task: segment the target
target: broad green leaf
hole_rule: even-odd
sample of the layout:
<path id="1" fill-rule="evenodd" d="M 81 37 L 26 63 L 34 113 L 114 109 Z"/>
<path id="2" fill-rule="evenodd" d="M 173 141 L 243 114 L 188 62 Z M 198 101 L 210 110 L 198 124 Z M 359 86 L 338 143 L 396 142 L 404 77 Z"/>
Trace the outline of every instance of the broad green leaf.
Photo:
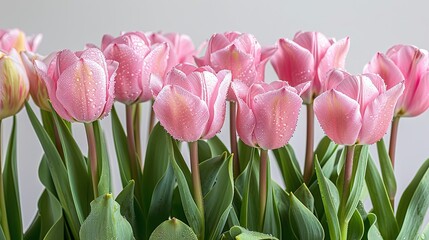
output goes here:
<path id="1" fill-rule="evenodd" d="M 199 163 L 200 163 L 206 160 L 211 158 L 212 156 L 211 150 L 210 147 L 206 141 L 202 140 L 198 140 L 198 157 Z"/>
<path id="2" fill-rule="evenodd" d="M 267 187 L 267 193 L 266 206 L 264 216 L 263 228 L 263 232 L 268 233 L 281 239 L 282 235 L 281 222 L 277 205 L 272 185 L 270 166 L 270 162 L 268 158 L 267 160 L 267 173 L 266 177 Z"/>
<path id="3" fill-rule="evenodd" d="M 200 239 L 202 239 L 204 235 L 204 217 L 198 209 L 196 204 L 193 199 L 190 189 L 191 186 L 189 186 L 184 173 L 175 160 L 181 158 L 180 152 L 174 151 L 174 159 L 170 157 L 170 164 L 172 165 L 177 182 L 181 200 L 186 218 L 190 226 L 198 237 Z M 171 137 L 170 140 L 174 144 L 173 140 Z"/>
<path id="4" fill-rule="evenodd" d="M 107 144 L 104 133 L 98 121 L 92 122 L 93 126 L 96 144 L 97 163 L 98 181 L 99 179 L 98 186 L 98 196 L 103 195 L 112 192 L 112 187 L 110 167 L 110 163 L 107 148 Z"/>
<path id="5" fill-rule="evenodd" d="M 61 141 L 62 147 L 64 154 L 64 158 L 74 203 L 76 207 L 77 213 L 81 223 L 89 213 L 89 203 L 93 198 L 92 189 L 91 178 L 89 174 L 89 170 L 84 157 L 78 145 L 67 127 L 62 119 L 53 111 L 54 118 L 59 137 Z"/>
<path id="6" fill-rule="evenodd" d="M 24 234 L 24 240 L 40 239 L 41 223 L 41 217 L 38 211 L 36 214 L 36 215 Z M 1 240 L 1 236 L 0 238 Z"/>
<path id="7" fill-rule="evenodd" d="M 73 201 L 73 198 L 68 177 L 67 171 L 58 152 L 50 138 L 40 123 L 36 116 L 27 102 L 25 104 L 26 108 L 29 118 L 38 137 L 42 147 L 45 153 L 47 161 L 55 188 L 58 195 L 58 198 L 64 210 L 66 219 L 71 230 L 72 234 L 74 238 L 78 238 L 78 234 L 80 227 L 81 221 Z"/>
<path id="8" fill-rule="evenodd" d="M 289 204 L 290 206 L 289 194 L 284 191 L 278 184 L 273 181 L 272 182 L 273 190 L 275 201 L 276 204 L 278 209 L 281 225 L 282 235 L 283 239 L 285 238 L 294 240 L 296 239 L 292 231 L 292 230 L 289 218 Z"/>
<path id="9" fill-rule="evenodd" d="M 383 240 L 383 238 L 377 227 L 377 216 L 373 213 L 369 213 L 366 218 L 364 222 L 366 230 L 365 231 L 365 235 L 364 233 L 363 239 L 372 240 Z"/>
<path id="10" fill-rule="evenodd" d="M 173 139 L 173 143 L 174 157 L 177 164 L 181 170 L 183 174 L 188 185 L 188 186 L 192 186 L 192 178 L 190 170 L 188 166 L 183 157 L 179 148 L 179 143 L 174 140 Z"/>
<path id="11" fill-rule="evenodd" d="M 358 240 L 362 239 L 364 232 L 364 224 L 361 215 L 360 215 L 358 210 L 355 210 L 348 224 L 347 239 L 350 240 Z"/>
<path id="12" fill-rule="evenodd" d="M 399 230 L 393 210 L 390 204 L 389 197 L 383 182 L 375 164 L 373 161 L 371 156 L 369 156 L 368 164 L 365 177 L 367 187 L 373 207 L 372 212 L 378 216 L 378 220 L 377 224 L 380 232 L 384 239 L 395 239 L 399 232 Z"/>
<path id="13" fill-rule="evenodd" d="M 312 212 L 314 211 L 314 198 L 310 191 L 305 184 L 304 182 L 294 193 L 297 198 Z"/>
<path id="14" fill-rule="evenodd" d="M 292 147 L 289 144 L 281 148 L 273 150 L 276 159 L 282 175 L 286 188 L 286 192 L 293 192 L 301 186 L 303 182 L 303 177 L 299 165 Z"/>
<path id="15" fill-rule="evenodd" d="M 44 190 L 38 202 L 38 206 L 40 214 L 41 227 L 40 232 L 40 238 L 48 240 L 49 239 L 53 240 L 60 239 L 64 238 L 64 221 L 62 209 L 61 205 L 57 199 L 48 191 Z"/>
<path id="16" fill-rule="evenodd" d="M 221 167 L 225 161 L 227 159 L 226 154 L 222 154 L 222 155 L 207 159 L 199 164 L 201 180 L 202 193 L 204 197 L 206 195 L 218 181 L 218 177 Z"/>
<path id="17" fill-rule="evenodd" d="M 172 205 L 172 210 L 171 217 L 173 217 L 179 219 L 184 222 L 188 225 L 187 219 L 184 211 L 183 206 L 185 204 L 182 204 L 178 187 L 176 186 L 173 192 Z"/>
<path id="18" fill-rule="evenodd" d="M 217 174 L 213 177 L 216 182 L 204 197 L 205 219 L 206 239 L 213 240 L 219 239 L 228 217 L 230 211 L 232 207 L 232 203 L 234 195 L 234 190 L 232 168 L 232 155 L 228 156 L 222 155 L 222 165 L 218 169 Z M 210 167 L 210 164 L 205 164 L 207 161 L 200 164 L 200 169 L 202 170 L 206 167 Z M 204 172 L 209 172 L 206 168 Z M 201 175 L 203 179 L 206 176 Z"/>
<path id="19" fill-rule="evenodd" d="M 303 204 L 293 195 L 295 194 L 290 194 L 290 202 L 289 215 L 290 221 L 292 228 L 294 234 L 297 239 L 324 239 L 325 236 L 323 228 L 321 224 L 317 218 Z"/>
<path id="20" fill-rule="evenodd" d="M 120 213 L 120 205 L 114 201 L 112 194 L 106 194 L 97 198 L 91 202 L 91 211 L 89 215 L 82 225 L 79 234 L 81 240 L 108 239 L 117 239 L 130 240 L 134 239 L 131 225 L 128 222 Z"/>
<path id="21" fill-rule="evenodd" d="M 197 240 L 197 237 L 190 227 L 178 219 L 173 218 L 165 221 L 156 228 L 153 232 L 149 239 L 150 240 L 173 240 L 182 239 L 193 240 Z"/>
<path id="22" fill-rule="evenodd" d="M 319 143 L 314 152 L 314 158 L 312 159 L 319 159 L 319 163 L 323 171 L 324 175 L 328 177 L 329 178 L 334 170 L 336 153 L 338 148 L 338 145 L 336 144 L 326 136 L 324 136 Z M 316 174 L 314 173 L 312 177 L 309 185 L 314 182 L 317 178 Z"/>
<path id="23" fill-rule="evenodd" d="M 381 171 L 384 184 L 390 199 L 394 199 L 396 194 L 397 188 L 397 186 L 394 172 L 393 167 L 384 142 L 383 137 L 381 140 L 377 142 L 377 147 L 378 155 L 380 166 Z"/>
<path id="24" fill-rule="evenodd" d="M 2 227 L 0 225 L 0 240 L 7 240 L 4 234 Z"/>
<path id="25" fill-rule="evenodd" d="M 428 167 L 429 163 L 429 158 L 419 170 L 414 178 L 410 184 L 404 192 L 399 204 L 398 209 L 398 220 L 401 224 L 401 229 L 398 236 L 398 239 L 414 239 L 418 238 L 418 231 L 422 224 L 429 205 L 429 171 Z M 408 198 L 409 200 L 408 205 L 407 202 Z"/>
<path id="26" fill-rule="evenodd" d="M 17 165 L 16 138 L 16 116 L 13 116 L 13 123 L 8 146 L 6 154 L 4 166 L 3 177 L 5 204 L 7 207 L 7 220 L 9 227 L 9 231 L 11 235 L 15 239 L 22 239 L 23 237 L 21 210 L 19 193 Z"/>
<path id="27" fill-rule="evenodd" d="M 48 164 L 48 161 L 45 154 L 43 154 L 42 158 L 39 165 L 38 174 L 40 181 L 46 189 L 50 191 L 54 196 L 58 198 L 56 192 L 55 185 L 52 178 Z"/>
<path id="28" fill-rule="evenodd" d="M 121 181 L 123 187 L 127 186 L 127 185 L 132 178 L 131 175 L 131 170 L 127 143 L 128 143 L 126 135 L 118 116 L 116 110 L 114 106 L 112 106 L 111 117 L 112 127 L 112 131 L 115 148 L 119 170 Z"/>
<path id="29" fill-rule="evenodd" d="M 275 237 L 267 234 L 251 231 L 239 226 L 233 226 L 229 231 L 223 234 L 221 239 L 224 240 L 277 240 L 279 239 Z"/>
<path id="30" fill-rule="evenodd" d="M 224 144 L 219 138 L 218 136 L 214 136 L 214 137 L 208 140 L 207 141 L 208 144 L 211 150 L 212 157 L 222 155 L 220 154 L 225 153 L 223 152 L 229 153 L 228 149 L 227 148 Z"/>
<path id="31" fill-rule="evenodd" d="M 321 200 L 322 200 L 329 230 L 330 238 L 333 239 L 340 239 L 341 233 L 339 222 L 337 214 L 339 205 L 339 195 L 337 190 L 334 184 L 328 179 L 324 176 L 322 170 L 316 156 L 314 163 L 316 171 L 317 179 L 321 195 Z"/>
<path id="32" fill-rule="evenodd" d="M 428 223 L 420 235 L 418 239 L 420 240 L 424 240 L 428 238 L 426 237 L 429 237 L 429 225 Z"/>
<path id="33" fill-rule="evenodd" d="M 240 139 L 239 139 L 238 143 L 238 147 L 240 166 L 240 174 L 246 168 L 252 158 L 259 159 L 258 154 L 253 154 L 254 148 L 247 145 Z"/>

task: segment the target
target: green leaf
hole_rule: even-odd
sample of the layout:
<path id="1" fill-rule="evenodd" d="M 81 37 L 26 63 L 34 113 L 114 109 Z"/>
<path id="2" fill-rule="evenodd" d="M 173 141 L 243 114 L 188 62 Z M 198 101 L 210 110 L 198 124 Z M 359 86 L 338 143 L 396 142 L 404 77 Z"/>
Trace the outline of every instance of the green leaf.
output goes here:
<path id="1" fill-rule="evenodd" d="M 111 117 L 112 127 L 112 131 L 115 148 L 119 170 L 121 181 L 123 187 L 127 186 L 127 185 L 132 178 L 131 175 L 131 167 L 130 160 L 127 143 L 128 143 L 126 135 L 118 116 L 116 110 L 114 106 L 112 106 Z"/>
<path id="2" fill-rule="evenodd" d="M 278 240 L 278 238 L 272 236 L 267 234 L 251 231 L 239 226 L 233 226 L 229 231 L 223 234 L 221 239 L 224 240 Z"/>
<path id="3" fill-rule="evenodd" d="M 172 158 L 170 159 L 174 172 L 177 182 L 181 200 L 186 218 L 190 226 L 199 238 L 203 238 L 204 234 L 204 218 L 198 209 L 196 204 L 193 199 L 190 189 L 190 186 L 187 181 L 185 175 L 182 170 L 176 162 L 175 159 L 180 159 L 181 157 L 180 152 L 173 151 L 175 152 L 174 159 Z M 174 146 L 174 140 L 170 138 Z"/>
<path id="4" fill-rule="evenodd" d="M 414 178 L 410 184 L 404 192 L 402 197 L 398 206 L 397 216 L 398 222 L 401 225 L 401 229 L 399 233 L 398 239 L 414 239 L 418 237 L 418 232 L 421 225 L 423 221 L 429 205 L 429 158 L 419 170 Z"/>
<path id="5" fill-rule="evenodd" d="M 120 213 L 120 208 L 119 204 L 115 202 L 111 194 L 106 194 L 99 197 L 91 202 L 91 211 L 89 215 L 82 225 L 79 235 L 81 240 L 106 239 L 117 239 L 130 240 L 134 239 L 131 225 L 128 222 Z"/>
<path id="6" fill-rule="evenodd" d="M 329 178 L 334 170 L 336 154 L 339 145 L 336 144 L 326 136 L 324 136 L 319 143 L 315 150 L 314 155 L 314 159 L 319 159 L 319 163 L 322 169 L 325 176 Z M 316 179 L 318 177 L 314 173 L 309 183 L 313 183 Z"/>
<path id="7" fill-rule="evenodd" d="M 212 157 L 221 155 L 222 154 L 225 152 L 229 154 L 229 152 L 227 148 L 224 144 L 219 138 L 218 136 L 214 136 L 214 137 L 208 140 L 207 141 L 208 144 L 211 150 Z"/>
<path id="8" fill-rule="evenodd" d="M 107 149 L 107 144 L 104 133 L 98 120 L 93 122 L 93 126 L 95 138 L 96 145 L 97 163 L 97 169 L 99 182 L 98 183 L 98 195 L 103 195 L 112 192 L 112 184 L 110 168 L 110 162 Z"/>
<path id="9" fill-rule="evenodd" d="M 314 211 L 314 198 L 310 191 L 305 184 L 304 182 L 294 193 L 297 198 L 312 212 Z"/>
<path id="10" fill-rule="evenodd" d="M 224 153 L 222 156 L 222 163 L 217 170 L 217 174 L 211 177 L 216 181 L 204 197 L 205 219 L 206 238 L 210 240 L 219 239 L 228 217 L 230 211 L 232 207 L 232 203 L 234 195 L 234 190 L 232 168 L 232 155 L 226 157 Z M 212 164 L 209 163 L 218 159 L 212 158 L 200 164 L 201 173 L 205 172 L 206 174 L 210 170 L 206 168 L 211 168 Z M 202 178 L 206 178 L 207 176 L 201 174 Z"/>
<path id="11" fill-rule="evenodd" d="M 6 155 L 5 160 L 3 176 L 4 191 L 5 199 L 5 204 L 7 207 L 7 221 L 9 228 L 10 234 L 16 239 L 22 239 L 23 237 L 21 210 L 19 193 L 18 180 L 16 148 L 16 116 L 13 116 L 13 123 L 10 137 Z"/>
<path id="12" fill-rule="evenodd" d="M 253 156 L 253 158 L 255 158 L 259 159 L 260 158 L 256 156 L 259 154 L 253 154 L 254 148 L 247 145 L 240 139 L 239 139 L 238 143 L 238 147 L 240 166 L 240 173 L 244 170 L 249 163 Z"/>
<path id="13" fill-rule="evenodd" d="M 316 171 L 317 179 L 321 195 L 321 200 L 322 200 L 328 225 L 330 237 L 332 239 L 341 239 L 341 232 L 338 217 L 337 215 L 339 206 L 339 195 L 337 190 L 334 184 L 328 179 L 324 176 L 318 160 L 317 161 L 317 155 L 314 162 Z"/>
<path id="14" fill-rule="evenodd" d="M 200 163 L 206 160 L 211 158 L 212 156 L 211 150 L 210 147 L 206 141 L 202 140 L 199 140 L 197 141 L 198 145 L 198 157 L 199 163 Z"/>
<path id="15" fill-rule="evenodd" d="M 273 150 L 276 159 L 282 175 L 286 188 L 286 192 L 293 192 L 301 186 L 303 182 L 303 177 L 299 165 L 292 147 L 289 144 L 281 148 Z"/>
<path id="16" fill-rule="evenodd" d="M 364 232 L 364 224 L 361 215 L 360 215 L 358 210 L 355 210 L 349 222 L 347 234 L 347 239 L 350 240 L 358 240 L 362 239 Z"/>
<path id="17" fill-rule="evenodd" d="M 273 181 L 272 180 L 273 191 L 276 205 L 278 209 L 281 224 L 281 228 L 282 234 L 283 239 L 287 237 L 287 239 L 291 239 L 295 240 L 296 239 L 294 235 L 293 234 L 289 218 L 289 207 L 290 203 L 289 198 L 289 194 L 284 191 L 278 184 Z"/>
<path id="18" fill-rule="evenodd" d="M 41 223 L 41 217 L 39 213 L 40 212 L 37 212 L 30 225 L 24 234 L 24 240 L 40 239 Z M 1 240 L 1 236 L 0 238 Z"/>
<path id="19" fill-rule="evenodd" d="M 325 234 L 322 226 L 318 219 L 314 216 L 312 212 L 295 197 L 294 194 L 290 194 L 290 202 L 289 215 L 290 221 L 292 228 L 294 234 L 297 239 L 324 239 Z"/>
<path id="20" fill-rule="evenodd" d="M 420 240 L 424 240 L 427 239 L 428 235 L 429 237 L 429 225 L 428 223 L 420 235 L 418 239 Z"/>
<path id="21" fill-rule="evenodd" d="M 226 154 L 222 154 L 222 155 L 207 159 L 199 164 L 201 180 L 202 193 L 204 197 L 205 197 L 215 184 L 217 184 L 218 178 L 219 173 L 222 166 L 226 159 Z"/>
<path id="22" fill-rule="evenodd" d="M 0 225 L 0 240 L 6 240 L 6 238 L 3 231 L 2 227 Z"/>
<path id="23" fill-rule="evenodd" d="M 281 226 L 281 222 L 273 189 L 272 184 L 270 166 L 270 162 L 268 158 L 267 161 L 267 174 L 266 178 L 267 186 L 267 193 L 266 206 L 264 216 L 263 228 L 263 232 L 268 233 L 281 239 L 282 237 Z"/>
<path id="24" fill-rule="evenodd" d="M 62 209 L 60 202 L 48 191 L 44 190 L 38 202 L 38 206 L 40 214 L 41 227 L 40 232 L 40 238 L 43 239 L 53 239 L 51 240 L 62 239 L 64 236 L 64 221 Z"/>
<path id="25" fill-rule="evenodd" d="M 45 154 L 43 154 L 42 158 L 39 165 L 38 174 L 40 180 L 43 185 L 48 190 L 56 197 L 58 198 L 57 196 L 54 182 L 52 178 L 48 164 L 48 162 L 47 158 Z"/>
<path id="26" fill-rule="evenodd" d="M 364 235 L 363 238 L 363 239 L 372 240 L 383 240 L 383 238 L 377 227 L 377 216 L 373 213 L 369 213 L 366 218 L 364 222 L 366 230 Z"/>
<path id="27" fill-rule="evenodd" d="M 178 219 L 173 218 L 165 221 L 156 228 L 150 237 L 149 240 L 173 240 L 182 239 L 197 240 L 197 237 L 190 227 Z"/>
<path id="28" fill-rule="evenodd" d="M 78 234 L 80 227 L 81 220 L 80 219 L 73 201 L 73 197 L 71 191 L 67 171 L 57 150 L 55 146 L 46 132 L 38 120 L 36 116 L 27 102 L 25 104 L 26 108 L 29 118 L 38 137 L 42 147 L 46 155 L 46 158 L 59 200 L 64 210 L 66 219 L 71 229 L 73 237 L 78 238 Z"/>
<path id="29" fill-rule="evenodd" d="M 368 165 L 365 178 L 367 187 L 373 207 L 372 212 L 379 217 L 377 224 L 380 232 L 384 239 L 395 239 L 399 232 L 399 230 L 393 210 L 390 204 L 389 197 L 383 182 L 378 171 L 376 166 L 372 159 L 373 158 L 369 155 Z"/>
<path id="30" fill-rule="evenodd" d="M 397 186 L 393 167 L 391 163 L 391 160 L 386 149 L 386 148 L 383 137 L 381 140 L 377 142 L 377 147 L 378 155 L 383 181 L 390 199 L 394 199 L 397 191 Z"/>

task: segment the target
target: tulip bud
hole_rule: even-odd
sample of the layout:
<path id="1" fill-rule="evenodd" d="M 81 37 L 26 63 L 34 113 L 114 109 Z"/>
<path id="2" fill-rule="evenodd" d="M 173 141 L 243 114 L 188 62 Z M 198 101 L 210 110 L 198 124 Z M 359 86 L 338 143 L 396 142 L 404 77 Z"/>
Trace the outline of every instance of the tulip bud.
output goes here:
<path id="1" fill-rule="evenodd" d="M 42 38 L 41 34 L 35 35 L 37 36 L 26 37 L 24 32 L 23 32 L 18 29 L 0 29 L 0 50 L 5 52 L 7 53 L 14 49 L 19 52 L 27 50 L 28 51 L 35 52 Z"/>
<path id="2" fill-rule="evenodd" d="M 28 79 L 21 61 L 16 51 L 13 48 L 8 56 L 0 51 L 0 87 L 1 91 L 0 106 L 0 120 L 10 116 L 14 115 L 22 108 L 24 103 L 28 97 L 29 87 Z"/>

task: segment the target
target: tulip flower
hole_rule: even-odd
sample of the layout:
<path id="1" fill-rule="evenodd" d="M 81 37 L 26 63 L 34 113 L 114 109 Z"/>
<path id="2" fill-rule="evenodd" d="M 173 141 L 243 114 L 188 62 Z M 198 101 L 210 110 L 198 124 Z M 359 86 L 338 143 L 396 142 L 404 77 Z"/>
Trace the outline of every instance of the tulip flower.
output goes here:
<path id="1" fill-rule="evenodd" d="M 47 64 L 37 60 L 35 62 L 37 71 L 45 82 L 52 105 L 56 112 L 63 118 L 69 121 L 92 122 L 107 115 L 110 111 L 114 100 L 114 81 L 118 64 L 113 61 L 107 61 L 100 50 L 93 48 L 89 48 L 84 51 L 74 53 L 68 50 L 64 50 L 60 52 Z"/>
<path id="2" fill-rule="evenodd" d="M 24 32 L 23 32 L 18 29 L 0 29 L 0 51 L 5 51 L 3 52 L 9 53 L 12 49 L 16 49 L 18 52 L 26 50 L 28 51 L 35 52 L 42 38 L 42 35 L 40 34 L 34 36 L 28 37 L 26 37 Z"/>
<path id="3" fill-rule="evenodd" d="M 343 69 L 345 65 L 345 59 L 349 49 L 349 38 L 344 38 L 337 42 L 333 39 L 329 39 L 320 32 L 297 32 L 293 40 L 281 39 L 277 42 L 278 50 L 271 59 L 271 62 L 275 71 L 280 79 L 286 81 L 292 86 L 296 86 L 305 82 L 310 81 L 311 84 L 309 88 L 302 96 L 304 102 L 307 106 L 307 136 L 304 173 L 304 179 L 308 184 L 313 170 L 314 124 L 313 99 L 326 90 L 326 75 L 331 68 Z"/>
<path id="4" fill-rule="evenodd" d="M 22 107 L 28 96 L 29 88 L 29 84 L 28 79 L 23 66 L 19 54 L 13 48 L 7 56 L 5 53 L 0 52 L 0 86 L 1 91 L 0 104 L 0 121 L 5 118 L 16 114 Z"/>
<path id="5" fill-rule="evenodd" d="M 170 50 L 174 52 L 170 54 L 171 60 L 168 61 L 174 61 L 173 67 L 178 64 L 183 63 L 194 63 L 193 57 L 197 52 L 191 39 L 188 35 L 176 33 L 151 33 L 147 35 L 152 44 L 166 43 L 170 46 Z"/>

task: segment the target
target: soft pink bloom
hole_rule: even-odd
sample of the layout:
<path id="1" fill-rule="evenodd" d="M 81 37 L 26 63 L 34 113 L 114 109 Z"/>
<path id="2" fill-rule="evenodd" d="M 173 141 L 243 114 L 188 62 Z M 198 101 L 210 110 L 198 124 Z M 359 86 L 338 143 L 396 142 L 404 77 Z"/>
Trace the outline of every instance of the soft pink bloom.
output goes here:
<path id="1" fill-rule="evenodd" d="M 174 62 L 174 66 L 181 63 L 194 63 L 193 57 L 197 52 L 191 39 L 188 35 L 176 33 L 172 32 L 173 33 L 149 33 L 148 36 L 152 44 L 157 44 L 166 42 L 170 47 L 170 51 L 174 51 L 170 56 L 172 62 Z"/>
<path id="2" fill-rule="evenodd" d="M 220 130 L 225 120 L 226 96 L 231 80 L 231 73 L 225 69 L 216 74 L 210 67 L 204 67 L 198 68 L 192 65 L 186 64 L 182 64 L 173 68 L 168 74 L 166 80 L 166 84 L 159 93 L 153 105 L 153 109 L 162 126 L 176 139 L 189 142 L 195 141 L 201 138 L 206 139 L 213 138 Z"/>
<path id="3" fill-rule="evenodd" d="M 373 144 L 382 138 L 386 132 L 392 120 L 394 111 L 395 105 L 404 89 L 404 84 L 400 83 L 387 90 L 384 82 L 379 76 L 374 74 L 350 75 L 345 74 L 341 82 L 327 80 L 331 82 L 336 82 L 334 88 L 323 93 L 314 100 L 314 108 L 315 114 L 323 130 L 328 137 L 338 144 L 348 145 L 361 144 Z M 330 74 L 330 77 L 338 78 L 339 74 Z"/>
<path id="4" fill-rule="evenodd" d="M 45 83 L 40 75 L 37 71 L 34 65 L 36 60 L 42 61 L 46 66 L 56 57 L 56 53 L 53 53 L 46 57 L 40 55 L 32 52 L 24 51 L 20 53 L 22 61 L 26 71 L 30 85 L 30 93 L 33 100 L 37 106 L 46 111 L 52 111 L 49 102 L 49 98 Z"/>
<path id="5" fill-rule="evenodd" d="M 57 53 L 50 63 L 46 64 L 44 62 L 36 60 L 35 63 L 36 69 L 44 81 L 46 85 L 51 103 L 56 112 L 63 118 L 69 121 L 88 122 L 92 122 L 107 115 L 110 111 L 114 100 L 114 81 L 118 64 L 117 62 L 106 60 L 102 52 L 96 48 L 89 48 L 81 52 L 74 53 L 69 50 L 64 50 Z"/>
<path id="6" fill-rule="evenodd" d="M 26 50 L 28 51 L 35 52 L 42 39 L 42 35 L 40 34 L 34 36 L 26 37 L 24 32 L 23 32 L 18 29 L 0 29 L 0 51 L 2 51 L 8 53 L 13 49 L 16 49 L 18 52 Z"/>
<path id="7" fill-rule="evenodd" d="M 429 96 L 428 92 L 429 88 L 429 60 L 427 51 L 410 45 L 396 45 L 389 49 L 386 54 L 377 53 L 365 67 L 363 72 L 369 72 L 379 74 L 384 80 L 388 89 L 405 80 L 405 89 L 403 94 L 399 99 L 395 111 L 395 116 L 400 116 L 411 117 L 419 115 L 429 108 Z"/>
<path id="8" fill-rule="evenodd" d="M 259 43 L 253 35 L 245 33 L 231 32 L 227 32 L 222 34 L 220 33 L 212 35 L 212 36 L 208 42 L 205 55 L 200 58 L 195 58 L 195 62 L 200 66 L 210 65 L 215 71 L 226 69 L 231 71 L 233 81 L 240 81 L 249 86 L 256 82 L 260 82 L 264 81 L 265 66 L 270 57 L 274 54 L 276 48 L 262 48 Z M 236 96 L 235 97 L 231 91 L 227 99 L 231 100 L 235 100 Z"/>
<path id="9" fill-rule="evenodd" d="M 28 96 L 29 89 L 29 85 L 26 73 L 23 66 L 19 56 L 15 49 L 12 49 L 8 56 L 4 53 L 0 52 L 0 120 L 5 118 L 16 114 L 22 107 Z"/>
<path id="10" fill-rule="evenodd" d="M 121 102 L 126 104 L 130 104 L 138 102 L 143 102 L 152 99 L 152 93 L 150 89 L 150 83 L 151 75 L 154 75 L 158 78 L 163 79 L 167 72 L 172 67 L 169 58 L 170 49 L 167 43 L 152 45 L 150 41 L 143 32 L 127 32 L 116 38 L 109 35 L 104 35 L 102 42 L 101 48 L 107 59 L 117 61 L 119 65 L 116 78 L 115 91 L 116 99 Z"/>
<path id="11" fill-rule="evenodd" d="M 285 81 L 276 81 L 269 83 L 255 83 L 246 91 L 238 91 L 241 92 L 247 92 L 247 94 L 237 93 L 237 88 L 242 88 L 239 83 L 233 81 L 232 87 L 238 96 L 243 96 L 237 98 L 238 105 L 237 118 L 237 131 L 240 138 L 243 142 L 250 146 L 256 147 L 258 146 L 264 149 L 277 149 L 287 144 L 295 130 L 298 121 L 298 117 L 302 102 L 300 95 L 309 85 L 307 84 L 301 84 L 297 89 L 290 86 Z"/>
<path id="12" fill-rule="evenodd" d="M 270 60 L 279 79 L 286 81 L 292 86 L 296 86 L 304 82 L 311 81 L 310 87 L 302 96 L 304 103 L 308 104 L 312 103 L 314 98 L 321 94 L 327 88 L 324 86 L 327 72 L 333 68 L 342 69 L 345 67 L 345 59 L 349 49 L 349 37 L 336 41 L 333 39 L 329 39 L 321 33 L 317 32 L 298 32 L 292 41 L 287 39 L 280 39 L 278 42 L 278 50 Z"/>

